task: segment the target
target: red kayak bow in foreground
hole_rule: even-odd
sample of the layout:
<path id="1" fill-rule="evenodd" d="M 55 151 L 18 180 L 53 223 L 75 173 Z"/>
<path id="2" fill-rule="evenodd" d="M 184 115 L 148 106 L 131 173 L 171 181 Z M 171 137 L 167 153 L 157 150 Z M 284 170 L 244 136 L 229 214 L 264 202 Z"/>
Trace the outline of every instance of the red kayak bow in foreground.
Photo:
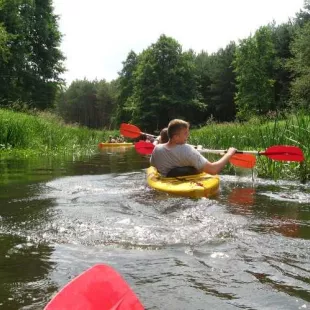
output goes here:
<path id="1" fill-rule="evenodd" d="M 111 267 L 103 264 L 98 264 L 85 271 L 70 282 L 52 299 L 44 309 L 45 310 L 143 310 L 144 308 L 133 291 L 131 289 L 122 277 Z"/>

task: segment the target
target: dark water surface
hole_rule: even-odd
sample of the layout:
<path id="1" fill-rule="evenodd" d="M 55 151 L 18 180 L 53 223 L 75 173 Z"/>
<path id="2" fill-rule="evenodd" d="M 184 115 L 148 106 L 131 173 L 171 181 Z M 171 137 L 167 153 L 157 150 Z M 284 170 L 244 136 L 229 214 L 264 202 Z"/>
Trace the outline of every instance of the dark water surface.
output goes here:
<path id="1" fill-rule="evenodd" d="M 310 309 L 310 186 L 284 181 L 279 182 L 257 179 L 253 183 L 250 176 L 234 176 L 222 175 L 220 193 L 216 198 L 195 200 L 175 197 L 153 191 L 146 186 L 145 169 L 148 165 L 148 160 L 136 154 L 134 150 L 110 149 L 93 156 L 81 159 L 71 158 L 49 158 L 0 161 L 0 309 L 42 309 L 56 291 L 78 274 L 96 263 L 110 264 L 125 278 L 147 309 Z"/>

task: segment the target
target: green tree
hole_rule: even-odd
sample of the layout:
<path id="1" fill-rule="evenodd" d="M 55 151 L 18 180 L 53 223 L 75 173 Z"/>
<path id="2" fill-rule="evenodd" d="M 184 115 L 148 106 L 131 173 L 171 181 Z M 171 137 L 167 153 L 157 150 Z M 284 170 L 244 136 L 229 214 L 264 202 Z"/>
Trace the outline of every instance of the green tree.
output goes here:
<path id="1" fill-rule="evenodd" d="M 291 58 L 292 56 L 290 49 L 290 45 L 293 39 L 294 33 L 294 25 L 290 22 L 276 26 L 274 23 L 268 26 L 272 33 L 272 40 L 274 43 L 277 61 L 276 59 L 277 66 L 276 64 L 274 68 L 275 90 L 275 105 L 278 110 L 282 110 L 288 107 L 289 95 L 290 84 L 292 80 L 291 74 L 286 65 L 287 60 Z"/>
<path id="2" fill-rule="evenodd" d="M 134 86 L 135 80 L 134 73 L 137 67 L 138 61 L 138 57 L 134 51 L 130 51 L 128 55 L 126 60 L 122 63 L 123 67 L 119 75 L 119 80 L 118 84 L 119 90 L 119 95 L 117 99 L 116 122 L 120 123 L 125 122 L 129 122 L 132 116 L 131 101 L 134 91 Z"/>
<path id="3" fill-rule="evenodd" d="M 118 96 L 119 96 L 118 92 L 119 86 L 118 87 L 119 80 L 114 80 L 109 83 L 102 79 L 98 84 L 97 89 L 97 97 L 98 101 L 96 106 L 97 110 L 96 128 L 107 128 L 111 129 L 111 127 L 115 127 L 116 123 L 115 115 L 116 113 L 116 104 Z"/>
<path id="4" fill-rule="evenodd" d="M 234 120 L 236 112 L 234 100 L 235 92 L 235 74 L 232 62 L 233 62 L 236 48 L 236 44 L 232 42 L 223 49 L 219 49 L 219 51 L 210 55 L 203 51 L 197 55 L 195 62 L 196 62 L 197 71 L 199 83 L 199 90 L 203 99 L 203 101 L 207 109 L 205 113 L 200 113 L 199 121 L 203 123 L 206 119 L 211 118 L 220 121 L 229 121 Z"/>
<path id="5" fill-rule="evenodd" d="M 52 0 L 2 0 L 0 3 L 0 21 L 10 37 L 8 44 L 11 57 L 2 66 L 1 70 L 2 82 L 0 86 L 0 95 L 2 104 L 7 104 L 16 100 L 20 100 L 28 103 L 35 107 L 42 109 L 52 106 L 57 92 L 57 88 L 61 82 L 59 76 L 64 70 L 62 62 L 64 58 L 59 48 L 61 37 L 57 23 L 57 16 L 53 14 Z"/>
<path id="6" fill-rule="evenodd" d="M 113 120 L 113 115 L 116 106 L 117 90 L 117 81 L 113 81 L 109 83 L 104 80 L 98 81 L 89 81 L 85 79 L 83 80 L 77 80 L 72 82 L 68 89 L 58 95 L 57 110 L 60 115 L 68 123 L 76 123 L 91 128 L 111 128 Z"/>
<path id="7" fill-rule="evenodd" d="M 199 96 L 195 62 L 194 63 L 195 56 L 192 51 L 182 52 L 182 47 L 177 41 L 162 34 L 157 42 L 153 44 L 140 55 L 138 64 L 134 75 L 135 79 L 133 96 L 127 101 L 126 107 L 132 111 L 132 122 L 137 124 L 148 130 L 160 129 L 167 126 L 168 122 L 172 119 L 177 117 L 186 119 L 195 123 L 194 115 L 199 110 L 204 108 L 200 100 Z"/>
<path id="8" fill-rule="evenodd" d="M 237 47 L 234 62 L 237 84 L 236 103 L 238 111 L 237 114 L 241 119 L 247 118 L 251 115 L 261 115 L 271 110 L 275 110 L 275 91 L 274 86 L 275 82 L 274 75 L 274 70 L 276 66 L 276 58 L 274 44 L 272 40 L 272 34 L 269 27 L 264 26 L 257 30 L 255 35 L 241 41 L 239 46 Z"/>
<path id="9" fill-rule="evenodd" d="M 236 51 L 236 46 L 234 42 L 232 42 L 224 49 L 220 49 L 217 53 L 213 54 L 212 70 L 210 72 L 210 77 L 211 81 L 210 88 L 210 100 L 208 108 L 208 113 L 213 116 L 216 120 L 221 121 L 231 121 L 235 119 L 236 110 L 234 100 L 235 93 L 236 89 L 235 84 L 235 74 L 232 63 L 234 59 L 235 49 Z"/>
<path id="10" fill-rule="evenodd" d="M 10 37 L 5 28 L 0 23 L 0 93 L 3 89 L 3 86 L 8 78 L 6 74 L 6 69 L 8 65 L 8 61 L 10 56 L 10 52 L 8 47 L 8 43 L 10 39 Z M 3 99 L 0 94 L 0 106 Z"/>
<path id="11" fill-rule="evenodd" d="M 93 127 L 93 121 L 96 114 L 95 107 L 97 103 L 97 83 L 89 81 L 85 79 L 83 80 L 77 80 L 72 82 L 69 87 L 65 92 L 63 98 L 62 96 L 63 101 L 59 102 L 59 110 L 61 115 L 66 122 L 73 123 L 77 123 L 89 127 Z"/>
<path id="12" fill-rule="evenodd" d="M 205 119 L 211 116 L 209 105 L 211 103 L 211 99 L 212 95 L 210 89 L 212 81 L 211 80 L 211 72 L 213 67 L 213 63 L 214 57 L 206 52 L 202 51 L 197 55 L 195 59 L 196 71 L 198 83 L 198 89 L 201 97 L 201 101 L 202 101 L 205 107 L 204 113 L 200 113 L 197 119 L 201 124 Z"/>
<path id="13" fill-rule="evenodd" d="M 10 53 L 9 52 L 8 44 L 9 38 L 9 36 L 4 27 L 0 23 L 0 60 L 1 64 L 5 63 L 8 59 Z"/>
<path id="14" fill-rule="evenodd" d="M 310 21 L 303 25 L 303 27 L 298 30 L 294 39 L 291 45 L 291 52 L 293 56 L 287 63 L 287 67 L 292 71 L 294 79 L 291 85 L 291 102 L 292 106 L 297 107 L 309 108 L 310 98 Z"/>
<path id="15" fill-rule="evenodd" d="M 310 21 L 310 1 L 308 0 L 304 0 L 304 4 L 303 9 L 296 13 L 296 16 L 294 20 L 294 23 L 296 27 L 304 27 L 302 26 Z"/>

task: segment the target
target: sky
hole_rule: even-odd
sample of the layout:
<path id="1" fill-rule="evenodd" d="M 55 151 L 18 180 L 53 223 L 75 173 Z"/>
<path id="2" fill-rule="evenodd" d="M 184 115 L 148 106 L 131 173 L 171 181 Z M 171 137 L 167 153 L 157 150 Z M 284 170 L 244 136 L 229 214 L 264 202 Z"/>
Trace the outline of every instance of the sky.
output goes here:
<path id="1" fill-rule="evenodd" d="M 286 22 L 302 9 L 305 0 L 152 0 L 53 0 L 54 13 L 59 15 L 59 29 L 63 36 L 60 48 L 66 57 L 65 66 L 67 70 L 62 77 L 66 80 L 68 86 L 74 79 L 102 80 L 110 81 L 117 78 L 119 73 L 122 69 L 122 62 L 126 60 L 128 53 L 132 50 L 138 54 L 157 41 L 161 34 L 175 38 L 182 46 L 183 50 L 193 49 L 197 53 L 204 51 L 212 53 L 224 48 L 231 41 L 238 43 L 238 39 L 244 39 L 255 32 L 258 28 L 274 21 L 278 24 Z"/>

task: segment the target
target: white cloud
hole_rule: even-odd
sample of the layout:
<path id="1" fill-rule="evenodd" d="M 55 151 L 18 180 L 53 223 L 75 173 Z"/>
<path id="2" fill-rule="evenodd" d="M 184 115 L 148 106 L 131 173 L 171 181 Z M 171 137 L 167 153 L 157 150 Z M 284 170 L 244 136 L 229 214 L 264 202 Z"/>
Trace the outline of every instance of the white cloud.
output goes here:
<path id="1" fill-rule="evenodd" d="M 190 48 L 198 52 L 202 50 L 213 52 L 233 41 L 245 38 L 261 26 L 266 25 L 274 20 L 278 23 L 285 22 L 303 7 L 303 0 L 177 0 L 159 0 L 155 1 L 141 0 L 115 0 L 111 1 L 97 0 L 54 0 L 55 13 L 60 15 L 59 27 L 64 36 L 61 48 L 67 58 L 65 65 L 68 70 L 64 76 L 68 83 L 75 79 L 81 79 L 85 77 L 90 80 L 104 78 L 109 81 L 118 77 L 117 72 L 122 69 L 122 63 L 131 49 L 138 53 L 156 41 L 163 33 L 176 39 L 186 50 Z"/>

